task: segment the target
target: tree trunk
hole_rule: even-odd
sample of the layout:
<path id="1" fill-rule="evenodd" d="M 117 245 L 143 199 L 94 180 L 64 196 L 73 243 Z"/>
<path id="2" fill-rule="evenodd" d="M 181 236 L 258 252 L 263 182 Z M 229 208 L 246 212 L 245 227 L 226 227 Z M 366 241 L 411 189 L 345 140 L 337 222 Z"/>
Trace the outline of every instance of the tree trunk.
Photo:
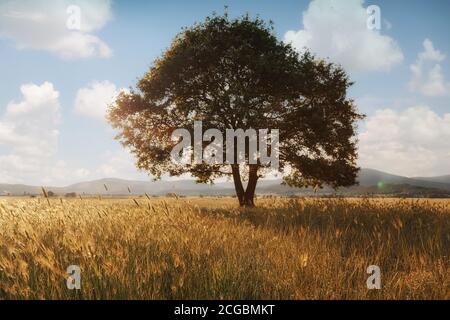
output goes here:
<path id="1" fill-rule="evenodd" d="M 255 206 L 254 201 L 255 192 L 258 178 L 258 165 L 254 164 L 250 164 L 252 165 L 249 165 L 249 178 L 247 186 L 244 197 L 244 205 L 252 207 Z"/>
<path id="2" fill-rule="evenodd" d="M 233 177 L 235 188 L 236 193 L 240 206 L 254 207 L 255 205 L 254 201 L 255 193 L 258 177 L 258 165 L 249 165 L 249 178 L 246 190 L 244 191 L 240 175 L 239 169 L 239 165 L 232 165 L 232 169 Z"/>
<path id="3" fill-rule="evenodd" d="M 240 206 L 244 206 L 244 198 L 245 194 L 240 175 L 239 169 L 239 165 L 237 164 L 233 164 L 232 166 L 231 164 L 234 184 L 236 193 Z"/>

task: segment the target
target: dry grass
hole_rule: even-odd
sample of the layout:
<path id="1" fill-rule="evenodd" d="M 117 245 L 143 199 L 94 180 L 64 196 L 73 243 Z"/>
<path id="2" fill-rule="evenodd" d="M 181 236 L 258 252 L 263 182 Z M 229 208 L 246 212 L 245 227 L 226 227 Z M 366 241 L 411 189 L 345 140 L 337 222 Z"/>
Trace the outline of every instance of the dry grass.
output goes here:
<path id="1" fill-rule="evenodd" d="M 353 199 L 345 200 L 302 200 L 260 199 L 256 209 L 238 209 L 234 199 L 141 199 L 96 199 L 50 200 L 50 206 L 45 199 L 22 199 L 0 200 L 0 299 L 272 299 L 449 299 L 450 201 L 384 200 Z M 368 290 L 366 286 L 366 267 L 373 264 L 381 266 L 382 275 L 382 290 Z M 82 289 L 78 291 L 66 289 L 66 267 L 73 264 L 81 266 Z"/>

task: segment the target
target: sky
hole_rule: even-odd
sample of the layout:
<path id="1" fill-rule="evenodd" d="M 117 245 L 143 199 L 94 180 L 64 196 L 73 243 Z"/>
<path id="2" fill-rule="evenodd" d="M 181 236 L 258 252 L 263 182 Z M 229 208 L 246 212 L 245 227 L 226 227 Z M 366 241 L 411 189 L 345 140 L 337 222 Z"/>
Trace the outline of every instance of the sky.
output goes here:
<path id="1" fill-rule="evenodd" d="M 358 125 L 359 166 L 377 169 L 404 176 L 432 176 L 450 174 L 450 47 L 448 39 L 450 28 L 450 1 L 417 1 L 307 0 L 285 1 L 259 0 L 143 1 L 97 0 L 0 0 L 0 182 L 60 186 L 87 180 L 109 177 L 132 179 L 149 179 L 148 175 L 135 169 L 134 158 L 113 137 L 117 134 L 104 119 L 106 108 L 120 91 L 134 86 L 138 78 L 146 72 L 154 59 L 161 55 L 181 29 L 203 20 L 214 11 L 221 14 L 227 5 L 229 16 L 236 17 L 246 13 L 273 21 L 278 40 L 291 44 L 300 52 L 308 48 L 319 57 L 342 65 L 354 82 L 348 94 L 367 118 Z M 367 10 L 373 4 L 379 11 Z"/>

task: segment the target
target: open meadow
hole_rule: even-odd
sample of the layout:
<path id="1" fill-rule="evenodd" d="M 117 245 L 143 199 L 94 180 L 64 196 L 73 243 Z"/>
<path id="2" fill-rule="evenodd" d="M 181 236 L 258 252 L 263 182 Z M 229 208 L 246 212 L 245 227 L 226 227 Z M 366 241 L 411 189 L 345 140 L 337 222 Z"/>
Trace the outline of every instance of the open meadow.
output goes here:
<path id="1" fill-rule="evenodd" d="M 348 199 L 302 199 L 258 198 L 256 208 L 238 208 L 236 198 L 149 198 L 141 197 L 118 199 L 84 199 L 6 198 L 0 199 L 0 299 L 450 299 L 450 200 Z M 67 268 L 70 264 L 81 267 L 81 290 L 70 290 L 66 288 Z M 381 268 L 381 290 L 368 290 L 366 284 L 369 275 L 365 271 L 370 264 Z"/>

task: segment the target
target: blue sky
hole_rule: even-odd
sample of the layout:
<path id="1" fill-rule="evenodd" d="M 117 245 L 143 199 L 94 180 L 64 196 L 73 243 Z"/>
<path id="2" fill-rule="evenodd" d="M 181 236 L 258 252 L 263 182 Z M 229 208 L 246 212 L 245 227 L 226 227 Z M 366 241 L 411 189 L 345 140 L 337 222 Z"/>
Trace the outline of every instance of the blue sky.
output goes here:
<path id="1" fill-rule="evenodd" d="M 273 20 L 278 39 L 292 43 L 300 52 L 304 44 L 319 56 L 342 64 L 355 82 L 349 93 L 367 118 L 360 126 L 360 165 L 410 176 L 450 174 L 450 66 L 448 33 L 450 29 L 450 1 L 336 1 L 332 0 L 292 1 L 249 0 L 243 1 L 91 1 L 79 0 L 54 2 L 50 1 L 1 0 L 0 5 L 0 66 L 2 82 L 0 88 L 0 182 L 62 185 L 83 180 L 111 176 L 134 179 L 145 179 L 146 175 L 134 169 L 133 160 L 114 139 L 114 133 L 102 118 L 105 103 L 122 88 L 133 86 L 137 78 L 143 75 L 154 59 L 162 53 L 182 27 L 189 26 L 215 11 L 221 13 L 226 4 L 232 17 L 248 13 Z M 367 18 L 365 7 L 376 4 L 380 9 L 381 30 L 369 30 L 364 22 Z M 69 30 L 66 25 L 69 14 L 65 11 L 70 4 L 80 7 L 81 30 Z"/>

